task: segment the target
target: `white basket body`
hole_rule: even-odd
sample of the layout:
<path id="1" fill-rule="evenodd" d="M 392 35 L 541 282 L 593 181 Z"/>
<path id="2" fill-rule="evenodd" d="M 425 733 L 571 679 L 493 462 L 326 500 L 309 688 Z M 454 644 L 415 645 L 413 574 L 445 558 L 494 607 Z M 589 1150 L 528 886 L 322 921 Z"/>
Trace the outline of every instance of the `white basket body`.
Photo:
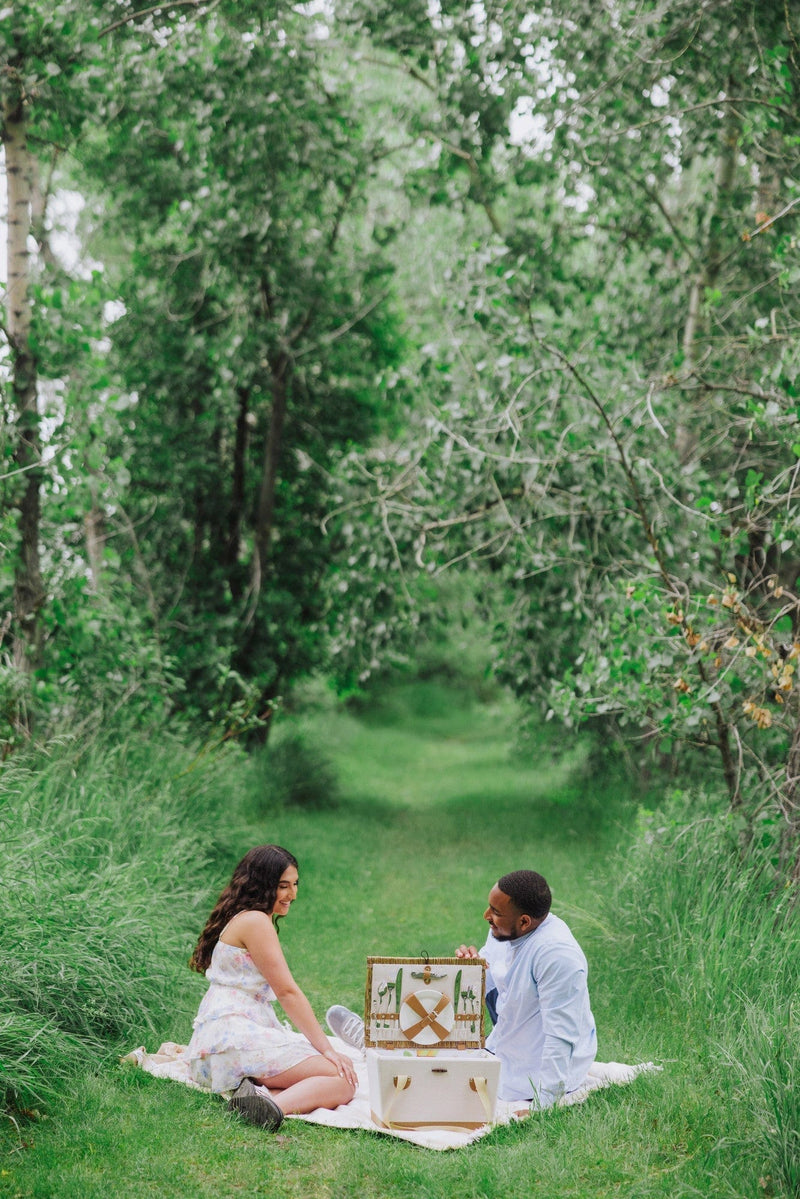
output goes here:
<path id="1" fill-rule="evenodd" d="M 392 1050 L 371 1048 L 366 1053 L 371 1114 L 375 1123 L 386 1128 L 453 1127 L 474 1129 L 493 1121 L 501 1063 L 485 1049 L 463 1049 Z"/>

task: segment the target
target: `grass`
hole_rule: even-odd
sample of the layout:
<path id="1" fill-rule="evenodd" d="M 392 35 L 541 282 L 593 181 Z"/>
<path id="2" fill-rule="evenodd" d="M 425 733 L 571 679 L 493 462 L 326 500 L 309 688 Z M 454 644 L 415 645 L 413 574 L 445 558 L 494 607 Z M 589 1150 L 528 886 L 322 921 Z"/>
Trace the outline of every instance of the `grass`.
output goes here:
<path id="1" fill-rule="evenodd" d="M 40 1117 L 7 1119 L 0 1165 L 0 1195 L 68 1199 L 260 1195 L 298 1199 L 325 1197 L 513 1199 L 535 1193 L 576 1199 L 795 1196 L 797 1028 L 790 1001 L 797 988 L 796 952 L 789 925 L 776 932 L 774 907 L 755 881 L 732 873 L 724 899 L 714 872 L 721 848 L 684 821 L 652 820 L 634 842 L 627 831 L 634 805 L 620 784 L 586 777 L 581 745 L 540 744 L 535 762 L 514 752 L 513 711 L 502 705 L 473 708 L 460 697 L 429 686 L 403 689 L 358 717 L 331 707 L 292 721 L 292 729 L 323 749 L 338 773 L 339 807 L 264 806 L 268 758 L 232 754 L 220 764 L 174 746 L 123 753 L 131 771 L 98 749 L 63 767 L 45 762 L 16 781 L 30 811 L 64 807 L 54 838 L 66 840 L 67 884 L 81 895 L 73 947 L 83 927 L 93 929 L 91 966 L 103 958 L 124 1016 L 101 1050 L 98 1029 L 89 1027 L 92 1053 L 68 1043 L 54 1055 L 59 1067 Z M 497 1131 L 463 1152 L 439 1154 L 380 1137 L 289 1122 L 276 1138 L 240 1124 L 214 1099 L 118 1066 L 116 1053 L 144 1042 L 186 1038 L 203 984 L 184 968 L 193 939 L 235 859 L 253 844 L 270 840 L 287 845 L 301 860 L 301 898 L 280 933 L 292 969 L 320 1015 L 332 1000 L 361 1006 L 367 954 L 449 954 L 460 940 L 483 941 L 485 896 L 498 874 L 526 863 L 542 871 L 588 955 L 601 1060 L 664 1060 L 664 1071 L 591 1096 L 587 1103 Z M 44 851 L 52 817 L 36 826 L 32 816 L 18 843 L 36 834 Z M 70 920 L 40 910 L 43 924 L 66 936 Z M 66 830 L 81 818 L 85 844 L 70 849 Z M 121 910 L 130 904 L 134 923 L 118 928 Z M 92 878 L 78 867 L 88 853 Z M 29 960 L 37 959 L 28 923 Z"/>

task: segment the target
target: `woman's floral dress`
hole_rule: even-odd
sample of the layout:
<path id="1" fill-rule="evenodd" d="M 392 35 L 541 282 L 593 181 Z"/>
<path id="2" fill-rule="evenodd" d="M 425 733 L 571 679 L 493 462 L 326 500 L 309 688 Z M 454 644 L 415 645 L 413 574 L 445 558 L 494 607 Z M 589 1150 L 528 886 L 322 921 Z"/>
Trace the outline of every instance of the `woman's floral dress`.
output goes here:
<path id="1" fill-rule="evenodd" d="M 265 1079 L 293 1067 L 316 1052 L 307 1039 L 279 1020 L 272 1007 L 276 996 L 246 950 L 218 940 L 206 976 L 210 986 L 200 1005 L 193 1027 L 193 1035 L 185 1053 L 191 1075 L 197 1085 L 215 1092 L 233 1090 L 246 1077 Z"/>

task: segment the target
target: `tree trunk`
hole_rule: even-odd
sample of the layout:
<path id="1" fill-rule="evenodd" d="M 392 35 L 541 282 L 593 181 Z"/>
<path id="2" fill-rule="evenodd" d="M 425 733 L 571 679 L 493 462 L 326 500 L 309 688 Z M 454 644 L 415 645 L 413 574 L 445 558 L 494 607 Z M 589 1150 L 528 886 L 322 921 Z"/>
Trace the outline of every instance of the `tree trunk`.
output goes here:
<path id="1" fill-rule="evenodd" d="M 244 589 L 243 581 L 240 575 L 239 560 L 241 533 L 245 504 L 246 464 L 251 415 L 249 409 L 250 393 L 248 388 L 240 387 L 237 391 L 238 407 L 232 478 L 231 502 L 226 533 L 223 555 L 232 596 L 236 600 L 240 599 Z"/>
<path id="2" fill-rule="evenodd" d="M 287 406 L 287 389 L 290 361 L 288 353 L 280 352 L 270 359 L 272 378 L 272 405 L 268 433 L 266 438 L 256 523 L 256 577 L 259 587 L 265 572 L 274 525 L 275 499 L 278 475 L 278 471 Z"/>
<path id="3" fill-rule="evenodd" d="M 92 500 L 91 507 L 84 517 L 84 529 L 85 541 L 90 570 L 90 590 L 96 594 L 101 589 L 102 569 L 104 556 L 105 536 L 105 515 L 103 510 L 97 502 L 97 487 L 92 479 L 90 483 Z"/>
<path id="4" fill-rule="evenodd" d="M 41 664 L 42 642 L 39 616 L 45 598 L 40 569 L 39 537 L 40 533 L 40 448 L 37 401 L 37 365 L 30 346 L 31 321 L 30 270 L 28 239 L 31 229 L 32 178 L 34 164 L 27 145 L 27 119 L 23 103 L 20 99 L 5 103 L 3 115 L 3 135 L 5 146 L 8 205 L 8 262 L 7 329 L 12 359 L 12 393 L 17 415 L 16 465 L 22 472 L 22 490 L 18 500 L 20 543 L 15 566 L 13 656 L 16 668 L 31 672 Z"/>
<path id="5" fill-rule="evenodd" d="M 696 365 L 696 345 L 704 296 L 718 281 L 723 259 L 723 226 L 729 203 L 729 196 L 734 184 L 737 161 L 737 152 L 741 131 L 741 122 L 732 105 L 728 105 L 723 119 L 722 142 L 716 170 L 714 192 L 708 223 L 703 265 L 693 280 L 682 338 L 683 371 L 688 379 Z M 687 412 L 676 430 L 677 447 L 681 461 L 685 462 L 691 457 L 694 447 L 694 437 L 690 432 L 692 414 Z M 729 80 L 728 91 L 733 86 Z"/>

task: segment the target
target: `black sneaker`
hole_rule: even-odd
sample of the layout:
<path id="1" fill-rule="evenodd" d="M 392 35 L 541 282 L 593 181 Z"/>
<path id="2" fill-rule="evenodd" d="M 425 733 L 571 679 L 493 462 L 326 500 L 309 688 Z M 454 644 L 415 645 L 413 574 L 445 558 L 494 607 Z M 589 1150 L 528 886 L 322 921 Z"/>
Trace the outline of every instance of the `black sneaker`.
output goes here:
<path id="1" fill-rule="evenodd" d="M 249 1078 L 244 1078 L 234 1091 L 227 1105 L 228 1110 L 236 1111 L 245 1121 L 271 1131 L 277 1131 L 284 1119 L 284 1113 L 272 1099 L 259 1092 Z"/>

